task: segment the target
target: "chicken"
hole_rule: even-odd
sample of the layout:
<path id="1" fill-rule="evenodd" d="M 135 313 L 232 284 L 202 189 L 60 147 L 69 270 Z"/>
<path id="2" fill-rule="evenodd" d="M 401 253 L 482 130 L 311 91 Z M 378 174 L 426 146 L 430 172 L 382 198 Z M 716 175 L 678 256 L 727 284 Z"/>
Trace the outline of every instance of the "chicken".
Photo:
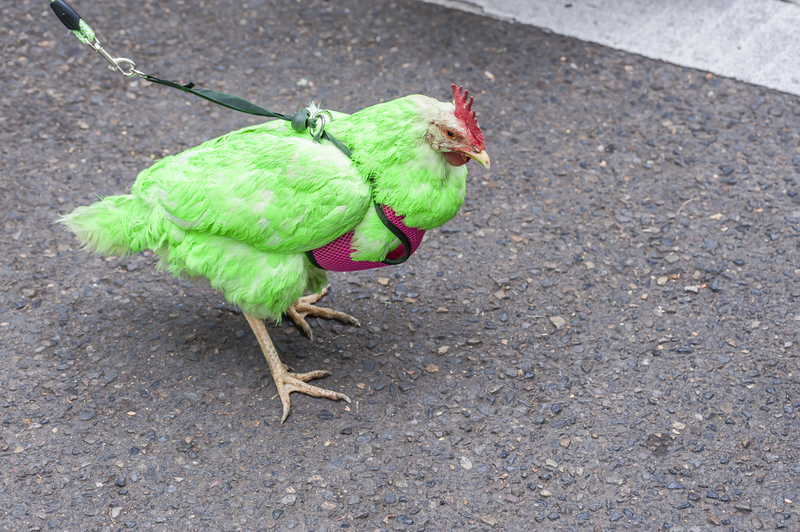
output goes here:
<path id="1" fill-rule="evenodd" d="M 352 151 L 349 157 L 329 141 L 315 142 L 309 133 L 297 132 L 285 122 L 275 121 L 242 129 L 161 160 L 140 173 L 129 195 L 109 196 L 91 205 L 79 207 L 59 220 L 90 250 L 104 254 L 126 255 L 151 248 L 160 257 L 159 267 L 182 277 L 207 279 L 229 302 L 240 307 L 257 338 L 270 369 L 283 405 L 282 423 L 290 413 L 290 392 L 350 401 L 346 395 L 311 385 L 307 381 L 331 374 L 323 370 L 294 374 L 282 363 L 270 339 L 264 319 L 279 321 L 285 312 L 310 336 L 311 331 L 304 319 L 309 314 L 359 325 L 354 317 L 314 304 L 326 292 L 326 272 L 314 257 L 317 251 L 345 238 L 344 258 L 350 265 L 342 270 L 381 266 L 400 251 L 408 254 L 404 233 L 425 231 L 440 226 L 455 216 L 464 201 L 468 160 L 474 159 L 489 169 L 484 139 L 466 91 L 452 85 L 453 102 L 443 102 L 421 95 L 412 95 L 370 107 L 352 114 L 333 113 L 324 130 Z M 387 223 L 385 213 L 394 217 L 396 223 Z M 311 105 L 309 114 L 319 111 Z"/>

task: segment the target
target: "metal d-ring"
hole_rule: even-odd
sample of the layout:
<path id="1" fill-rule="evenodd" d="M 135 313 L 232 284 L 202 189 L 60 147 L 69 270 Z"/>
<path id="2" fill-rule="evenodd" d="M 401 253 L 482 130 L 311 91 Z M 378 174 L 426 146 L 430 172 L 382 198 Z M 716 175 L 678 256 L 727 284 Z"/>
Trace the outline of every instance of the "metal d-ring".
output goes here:
<path id="1" fill-rule="evenodd" d="M 317 130 L 319 130 L 319 135 L 322 135 L 327 124 L 333 121 L 333 117 L 329 110 L 317 110 L 308 120 L 310 134 L 316 138 L 318 137 Z M 321 125 L 317 122 L 321 120 Z"/>

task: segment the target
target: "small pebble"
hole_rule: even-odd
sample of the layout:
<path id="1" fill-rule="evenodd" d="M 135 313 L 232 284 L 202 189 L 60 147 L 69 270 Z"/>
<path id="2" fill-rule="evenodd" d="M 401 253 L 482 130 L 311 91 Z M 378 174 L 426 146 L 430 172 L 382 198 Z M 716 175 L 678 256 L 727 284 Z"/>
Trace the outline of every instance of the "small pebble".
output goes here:
<path id="1" fill-rule="evenodd" d="M 500 522 L 495 518 L 491 516 L 485 515 L 481 517 L 481 521 L 491 526 L 491 527 L 495 527 Z"/>

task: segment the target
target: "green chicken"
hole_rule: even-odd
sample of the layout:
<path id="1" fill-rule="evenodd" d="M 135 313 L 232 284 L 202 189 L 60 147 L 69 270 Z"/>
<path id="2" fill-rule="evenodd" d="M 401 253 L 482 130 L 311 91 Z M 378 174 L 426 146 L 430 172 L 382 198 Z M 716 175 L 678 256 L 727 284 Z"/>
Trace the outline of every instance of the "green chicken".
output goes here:
<path id="1" fill-rule="evenodd" d="M 309 314 L 359 325 L 355 317 L 313 304 L 326 292 L 326 268 L 344 271 L 380 266 L 409 243 L 404 234 L 433 229 L 455 217 L 465 197 L 466 163 L 473 158 L 488 169 L 490 162 L 468 93 L 453 84 L 453 102 L 443 102 L 418 94 L 375 105 L 350 115 L 335 112 L 324 130 L 350 149 L 351 157 L 328 141 L 315 142 L 308 132 L 296 132 L 284 121 L 275 121 L 239 130 L 162 160 L 140 173 L 129 195 L 112 196 L 76 209 L 59 220 L 90 250 L 104 254 L 125 255 L 151 248 L 160 258 L 159 267 L 183 278 L 204 278 L 231 303 L 240 307 L 258 339 L 283 405 L 282 423 L 290 412 L 290 392 L 350 401 L 346 395 L 311 385 L 307 381 L 330 375 L 327 370 L 293 373 L 282 363 L 270 339 L 263 319 L 278 321 L 285 312 L 311 337 L 311 330 L 304 318 Z M 343 240 L 346 245 L 333 249 L 334 260 L 322 265 L 314 252 Z M 309 114 L 318 112 L 312 105 Z"/>

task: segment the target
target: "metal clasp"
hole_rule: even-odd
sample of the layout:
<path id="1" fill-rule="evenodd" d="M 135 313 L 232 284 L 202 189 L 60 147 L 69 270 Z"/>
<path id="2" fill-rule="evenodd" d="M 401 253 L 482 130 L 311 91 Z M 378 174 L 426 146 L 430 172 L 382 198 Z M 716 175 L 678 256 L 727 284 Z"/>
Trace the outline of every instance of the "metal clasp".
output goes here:
<path id="1" fill-rule="evenodd" d="M 329 110 L 318 110 L 308 119 L 309 131 L 316 140 L 324 133 L 324 129 L 327 124 L 333 121 L 333 117 Z M 318 130 L 320 134 L 316 134 Z"/>
<path id="2" fill-rule="evenodd" d="M 114 58 L 104 50 L 99 41 L 96 39 L 92 42 L 88 44 L 109 63 L 109 70 L 116 71 L 126 77 L 132 77 L 136 75 L 140 76 L 144 76 L 144 73 L 135 68 L 135 62 L 126 58 Z"/>
<path id="3" fill-rule="evenodd" d="M 125 58 L 115 58 L 114 61 L 116 61 L 116 70 L 120 72 L 123 76 L 127 77 L 131 77 L 135 75 L 143 76 L 143 73 L 136 69 L 135 64 L 132 60 Z M 115 67 L 109 66 L 109 70 L 115 70 Z M 128 69 L 127 70 L 121 65 L 127 65 Z"/>

